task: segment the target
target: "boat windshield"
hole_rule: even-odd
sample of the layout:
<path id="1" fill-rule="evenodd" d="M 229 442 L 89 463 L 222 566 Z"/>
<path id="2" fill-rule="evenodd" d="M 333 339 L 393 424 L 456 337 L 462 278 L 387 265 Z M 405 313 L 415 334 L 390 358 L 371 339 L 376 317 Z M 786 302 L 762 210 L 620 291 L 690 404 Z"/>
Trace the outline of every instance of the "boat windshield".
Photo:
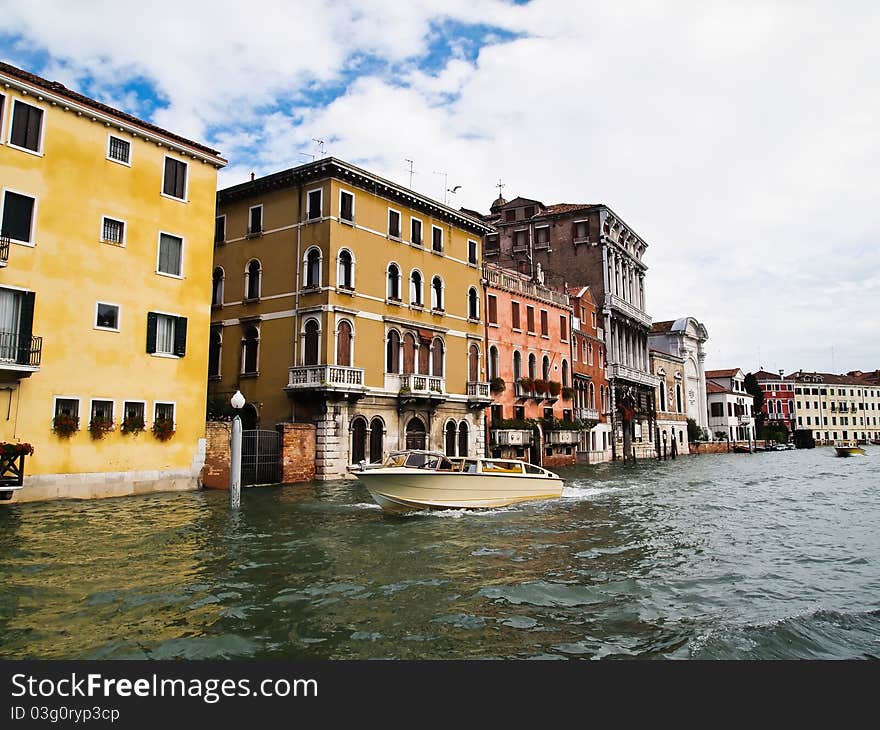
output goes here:
<path id="1" fill-rule="evenodd" d="M 523 473 L 523 464 L 519 462 L 498 460 L 487 460 L 482 463 L 482 473 L 505 473 L 512 474 L 516 473 L 520 474 Z"/>
<path id="2" fill-rule="evenodd" d="M 419 468 L 423 468 L 427 470 L 450 471 L 454 470 L 453 463 L 445 457 L 432 455 L 427 455 L 423 465 Z"/>

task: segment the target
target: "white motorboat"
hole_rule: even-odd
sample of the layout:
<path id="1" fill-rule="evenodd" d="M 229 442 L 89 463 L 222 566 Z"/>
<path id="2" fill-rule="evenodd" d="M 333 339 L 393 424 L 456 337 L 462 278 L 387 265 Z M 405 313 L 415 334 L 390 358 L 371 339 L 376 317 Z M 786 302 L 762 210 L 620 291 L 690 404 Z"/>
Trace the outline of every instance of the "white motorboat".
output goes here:
<path id="1" fill-rule="evenodd" d="M 840 457 L 846 457 L 858 455 L 866 455 L 866 451 L 854 441 L 835 441 L 834 446 L 836 451 L 836 455 Z"/>
<path id="2" fill-rule="evenodd" d="M 375 501 L 388 513 L 397 514 L 415 511 L 445 509 L 484 509 L 501 507 L 524 501 L 556 498 L 561 497 L 563 482 L 558 475 L 540 467 L 517 460 L 504 459 L 448 457 L 439 452 L 411 450 L 392 453 L 380 467 L 363 465 L 354 475 L 364 484 Z"/>

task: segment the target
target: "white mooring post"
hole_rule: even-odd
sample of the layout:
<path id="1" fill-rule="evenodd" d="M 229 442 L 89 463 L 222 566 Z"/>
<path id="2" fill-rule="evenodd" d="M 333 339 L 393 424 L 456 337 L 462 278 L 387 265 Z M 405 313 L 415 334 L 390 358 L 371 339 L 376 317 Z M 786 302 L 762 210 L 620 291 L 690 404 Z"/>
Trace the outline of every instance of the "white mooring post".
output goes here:
<path id="1" fill-rule="evenodd" d="M 232 422 L 231 447 L 230 478 L 230 509 L 235 510 L 240 507 L 241 497 L 241 463 L 242 441 L 242 424 L 239 412 L 245 403 L 245 397 L 237 390 L 231 399 L 231 405 L 237 410 Z"/>

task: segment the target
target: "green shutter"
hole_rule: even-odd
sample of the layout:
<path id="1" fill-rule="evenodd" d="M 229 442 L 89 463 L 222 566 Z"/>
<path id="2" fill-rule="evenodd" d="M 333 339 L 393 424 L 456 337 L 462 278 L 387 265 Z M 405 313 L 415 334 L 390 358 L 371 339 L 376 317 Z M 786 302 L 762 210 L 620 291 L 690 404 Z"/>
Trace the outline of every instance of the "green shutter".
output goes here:
<path id="1" fill-rule="evenodd" d="M 148 312 L 147 317 L 146 350 L 147 353 L 156 353 L 157 329 L 157 314 L 154 312 Z"/>
<path id="2" fill-rule="evenodd" d="M 20 320 L 18 336 L 18 348 L 16 362 L 20 364 L 30 365 L 31 348 L 33 332 L 33 321 L 35 301 L 35 292 L 24 292 L 21 298 L 20 311 Z"/>
<path id="3" fill-rule="evenodd" d="M 180 357 L 184 356 L 186 352 L 187 318 L 183 317 L 177 317 L 175 326 L 174 345 L 174 354 Z"/>

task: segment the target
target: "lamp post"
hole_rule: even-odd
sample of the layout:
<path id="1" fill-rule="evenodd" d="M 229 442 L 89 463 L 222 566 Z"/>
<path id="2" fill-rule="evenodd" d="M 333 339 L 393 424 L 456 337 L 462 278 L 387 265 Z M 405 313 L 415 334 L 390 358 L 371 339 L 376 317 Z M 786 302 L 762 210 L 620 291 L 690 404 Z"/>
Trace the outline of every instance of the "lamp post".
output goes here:
<path id="1" fill-rule="evenodd" d="M 235 410 L 235 415 L 232 422 L 230 475 L 230 509 L 234 510 L 240 508 L 241 492 L 241 463 L 242 441 L 242 424 L 239 412 L 246 402 L 244 397 L 238 389 L 229 402 Z"/>

